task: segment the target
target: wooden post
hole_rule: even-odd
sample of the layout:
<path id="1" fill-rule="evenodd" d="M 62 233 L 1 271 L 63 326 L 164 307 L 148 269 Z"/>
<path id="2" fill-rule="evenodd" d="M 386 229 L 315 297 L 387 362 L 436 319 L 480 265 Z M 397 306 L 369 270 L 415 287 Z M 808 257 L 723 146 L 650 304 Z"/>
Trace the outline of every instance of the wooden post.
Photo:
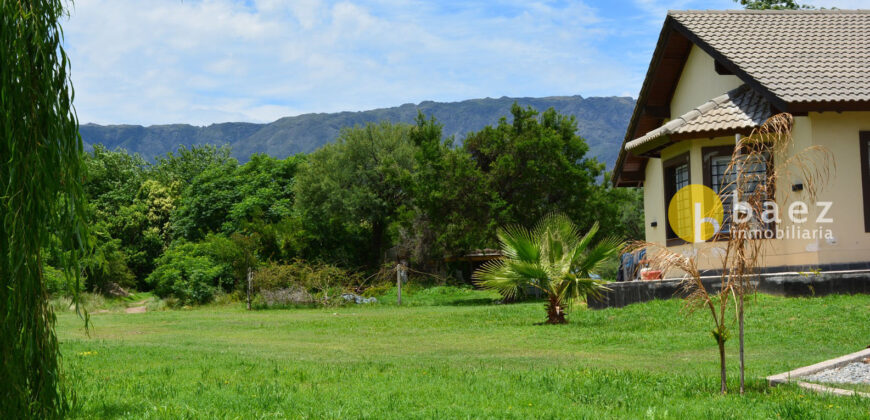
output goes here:
<path id="1" fill-rule="evenodd" d="M 252 288 L 252 270 L 249 266 L 247 273 L 247 300 L 246 307 L 247 305 L 247 310 L 251 310 Z"/>
<path id="2" fill-rule="evenodd" d="M 397 277 L 397 304 L 400 305 L 402 304 L 402 278 L 403 266 L 400 262 L 396 267 Z"/>

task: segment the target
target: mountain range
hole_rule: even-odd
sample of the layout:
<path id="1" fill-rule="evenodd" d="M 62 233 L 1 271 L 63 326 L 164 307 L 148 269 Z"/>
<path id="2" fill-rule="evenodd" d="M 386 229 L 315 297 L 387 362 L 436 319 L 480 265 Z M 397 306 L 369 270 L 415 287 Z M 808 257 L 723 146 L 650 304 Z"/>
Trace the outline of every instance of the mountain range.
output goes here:
<path id="1" fill-rule="evenodd" d="M 555 96 L 536 98 L 493 98 L 475 99 L 456 102 L 424 102 L 358 112 L 314 113 L 282 118 L 270 123 L 227 122 L 203 126 L 180 124 L 143 126 L 139 125 L 108 125 L 84 124 L 79 129 L 87 149 L 99 143 L 110 149 L 122 148 L 131 153 L 137 153 L 150 160 L 184 145 L 188 147 L 199 144 L 229 145 L 232 149 L 232 155 L 244 163 L 252 153 L 264 153 L 281 158 L 298 153 L 308 153 L 337 138 L 342 128 L 386 120 L 396 123 L 413 123 L 419 109 L 427 116 L 434 116 L 443 126 L 444 136 L 454 136 L 460 142 L 467 133 L 480 130 L 487 125 L 496 125 L 501 117 L 510 118 L 510 108 L 514 102 L 543 111 L 551 107 L 561 113 L 575 116 L 578 123 L 578 132 L 590 145 L 590 154 L 607 163 L 608 169 L 612 168 L 634 106 L 634 99 L 627 97 L 606 97 Z"/>

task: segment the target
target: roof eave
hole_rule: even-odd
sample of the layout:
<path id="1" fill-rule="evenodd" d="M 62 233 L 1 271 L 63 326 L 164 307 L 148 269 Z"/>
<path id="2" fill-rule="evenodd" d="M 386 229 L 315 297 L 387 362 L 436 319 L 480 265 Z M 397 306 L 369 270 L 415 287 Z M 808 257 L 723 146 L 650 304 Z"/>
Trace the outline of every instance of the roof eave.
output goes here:
<path id="1" fill-rule="evenodd" d="M 654 74 L 663 57 L 665 48 L 673 31 L 669 24 L 669 20 L 673 20 L 669 14 L 664 22 L 649 66 L 637 100 L 625 135 L 611 176 L 611 182 L 614 187 L 631 186 L 639 186 L 642 181 L 622 179 L 622 170 L 627 154 L 625 148 L 625 144 L 633 138 L 633 134 L 636 130 L 637 124 L 643 111 L 646 106 L 647 99 Z"/>

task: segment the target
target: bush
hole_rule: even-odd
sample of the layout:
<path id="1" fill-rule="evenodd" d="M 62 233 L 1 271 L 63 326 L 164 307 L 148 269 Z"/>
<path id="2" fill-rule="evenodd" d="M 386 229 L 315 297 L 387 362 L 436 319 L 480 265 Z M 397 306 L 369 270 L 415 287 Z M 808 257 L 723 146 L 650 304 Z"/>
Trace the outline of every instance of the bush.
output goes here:
<path id="1" fill-rule="evenodd" d="M 217 288 L 231 288 L 235 281 L 232 268 L 229 264 L 219 261 L 213 254 L 209 242 L 204 243 L 182 243 L 171 247 L 157 260 L 155 269 L 148 277 L 146 281 L 151 285 L 158 296 L 166 298 L 172 296 L 178 299 L 180 304 L 189 304 L 194 303 L 201 304 L 210 302 L 214 296 Z"/>
<path id="2" fill-rule="evenodd" d="M 314 303 L 325 305 L 343 304 L 345 300 L 340 298 L 341 294 L 352 291 L 361 284 L 360 276 L 329 264 L 311 263 L 301 260 L 295 260 L 289 264 L 280 265 L 274 264 L 261 268 L 255 275 L 253 281 L 253 292 L 259 295 L 267 306 L 278 305 Z"/>
<path id="3" fill-rule="evenodd" d="M 69 284 L 63 271 L 48 265 L 44 263 L 43 268 L 43 280 L 48 294 L 52 296 L 65 297 L 71 296 L 74 289 Z M 80 283 L 79 292 L 83 291 Z"/>
<path id="4" fill-rule="evenodd" d="M 123 288 L 130 288 L 135 286 L 135 276 L 127 264 L 126 257 L 120 248 L 120 241 L 113 239 L 102 244 L 97 249 L 94 254 L 88 257 L 85 264 L 86 279 L 85 283 L 88 290 L 95 292 L 100 292 L 105 293 L 115 288 L 109 284 L 113 283 Z"/>

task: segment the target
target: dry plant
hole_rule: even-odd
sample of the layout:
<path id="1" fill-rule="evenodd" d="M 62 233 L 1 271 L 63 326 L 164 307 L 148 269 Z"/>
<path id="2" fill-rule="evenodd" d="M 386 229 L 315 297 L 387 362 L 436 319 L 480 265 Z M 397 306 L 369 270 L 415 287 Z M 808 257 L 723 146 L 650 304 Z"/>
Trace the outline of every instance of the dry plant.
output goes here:
<path id="1" fill-rule="evenodd" d="M 710 239 L 723 245 L 710 247 L 694 248 L 685 253 L 672 250 L 661 244 L 642 242 L 634 243 L 630 249 L 646 248 L 651 266 L 665 273 L 682 272 L 681 290 L 686 298 L 685 309 L 692 312 L 700 308 L 709 308 L 714 325 L 712 334 L 719 348 L 721 383 L 720 392 L 727 393 L 726 375 L 725 344 L 729 336 L 726 315 L 730 296 L 734 299 L 739 335 L 740 393 L 744 393 L 744 298 L 756 291 L 757 269 L 763 265 L 766 248 L 770 243 L 765 234 L 775 229 L 776 221 L 781 221 L 775 188 L 779 180 L 801 178 L 808 199 L 814 201 L 821 186 L 825 184 L 835 168 L 832 154 L 822 146 L 811 146 L 795 153 L 792 135 L 793 117 L 785 112 L 773 116 L 748 136 L 739 139 L 723 176 L 724 180 L 718 193 L 720 201 L 736 206 L 731 213 L 726 208 L 722 228 Z M 721 269 L 718 286 L 712 284 L 709 291 L 703 284 L 698 262 L 702 256 L 718 257 Z M 780 202 L 787 202 L 792 190 L 786 189 L 779 197 Z"/>
<path id="2" fill-rule="evenodd" d="M 698 263 L 699 259 L 707 250 L 700 250 L 686 254 L 671 249 L 661 244 L 639 241 L 633 243 L 627 248 L 626 253 L 643 248 L 647 250 L 649 264 L 663 273 L 678 271 L 684 273 L 680 283 L 680 290 L 685 298 L 685 304 L 683 310 L 688 315 L 700 309 L 709 309 L 714 326 L 711 333 L 718 346 L 720 362 L 720 391 L 723 395 L 727 392 L 726 371 L 725 344 L 729 337 L 726 319 L 730 286 L 726 278 L 723 278 L 719 285 L 708 290 L 703 283 Z"/>
<path id="3" fill-rule="evenodd" d="M 747 137 L 740 138 L 737 142 L 729 164 L 724 172 L 725 181 L 719 192 L 720 199 L 724 204 L 730 201 L 734 209 L 729 220 L 726 208 L 726 219 L 723 224 L 728 229 L 721 229 L 712 240 L 724 241 L 724 248 L 720 248 L 722 284 L 727 286 L 735 300 L 739 337 L 740 393 L 744 393 L 744 297 L 756 291 L 757 268 L 763 265 L 765 251 L 775 233 L 776 223 L 781 220 L 778 202 L 787 202 L 791 193 L 791 188 L 785 188 L 777 201 L 776 188 L 779 180 L 801 179 L 808 198 L 814 202 L 820 186 L 826 183 L 835 166 L 832 154 L 825 148 L 817 145 L 808 147 L 795 153 L 792 132 L 794 121 L 791 114 L 781 113 L 771 117 Z"/>

